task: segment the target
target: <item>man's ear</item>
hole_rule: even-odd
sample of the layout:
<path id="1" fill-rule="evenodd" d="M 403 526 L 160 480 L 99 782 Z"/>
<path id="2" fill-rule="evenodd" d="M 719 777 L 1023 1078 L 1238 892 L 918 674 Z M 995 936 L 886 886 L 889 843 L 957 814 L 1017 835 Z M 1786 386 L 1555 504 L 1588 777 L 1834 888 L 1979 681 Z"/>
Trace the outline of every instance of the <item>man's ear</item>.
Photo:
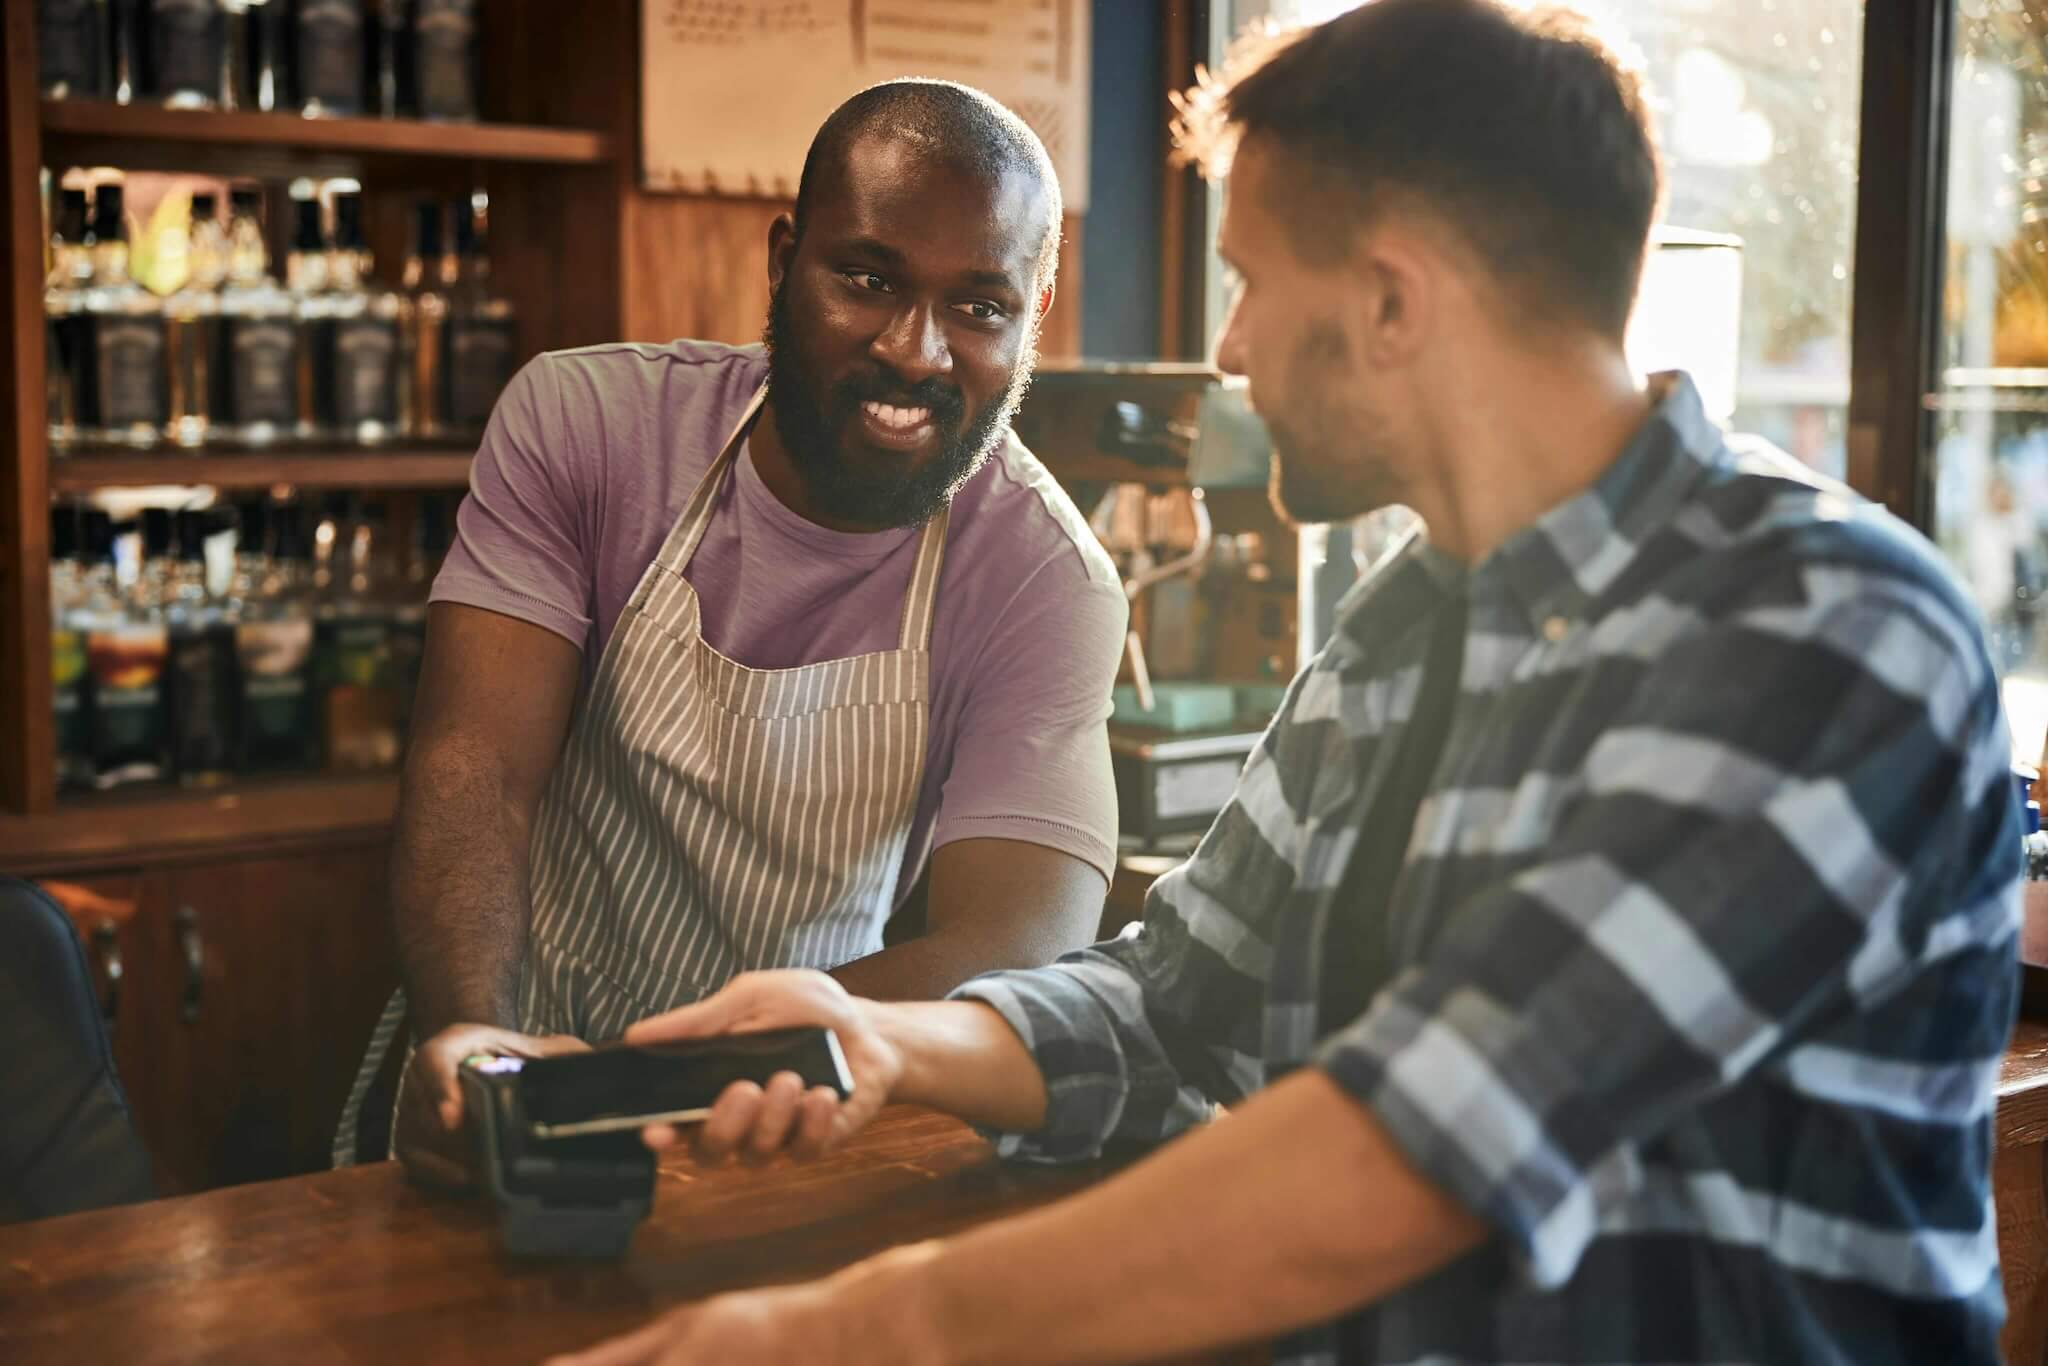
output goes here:
<path id="1" fill-rule="evenodd" d="M 1049 281 L 1037 296 L 1034 324 L 1041 326 L 1053 303 L 1055 296 L 1055 287 Z"/>
<path id="2" fill-rule="evenodd" d="M 771 293 L 779 289 L 793 263 L 798 237 L 793 216 L 789 211 L 777 215 L 770 224 L 768 232 L 768 281 Z"/>
<path id="3" fill-rule="evenodd" d="M 1348 268 L 1354 273 L 1357 303 L 1353 318 L 1355 338 L 1365 358 L 1379 368 L 1389 369 L 1407 362 L 1419 351 L 1435 320 L 1436 307 L 1434 265 L 1437 259 L 1398 232 L 1374 231 L 1363 239 Z"/>

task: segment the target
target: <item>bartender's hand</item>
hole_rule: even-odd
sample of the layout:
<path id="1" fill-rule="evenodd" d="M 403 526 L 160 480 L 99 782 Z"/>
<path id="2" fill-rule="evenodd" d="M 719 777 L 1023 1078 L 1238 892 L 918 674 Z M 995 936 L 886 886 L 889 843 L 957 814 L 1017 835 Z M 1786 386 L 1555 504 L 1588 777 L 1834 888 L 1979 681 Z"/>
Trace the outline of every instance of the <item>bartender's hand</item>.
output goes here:
<path id="1" fill-rule="evenodd" d="M 818 1156 L 858 1131 L 884 1106 L 903 1072 L 902 1055 L 875 1028 L 868 1013 L 873 1003 L 851 996 L 832 976 L 813 970 L 779 970 L 739 975 L 720 991 L 702 1001 L 634 1024 L 625 1035 L 626 1043 L 645 1044 L 802 1026 L 823 1026 L 835 1030 L 854 1083 L 852 1093 L 843 1104 L 832 1089 L 818 1086 L 806 1093 L 796 1073 L 778 1073 L 764 1086 L 738 1081 L 725 1090 L 695 1134 L 695 1151 L 702 1162 L 717 1162 L 736 1152 L 748 1161 L 763 1161 L 785 1150 L 799 1156 Z M 649 1146 L 658 1150 L 678 1142 L 676 1126 L 650 1125 L 642 1133 Z"/>
<path id="2" fill-rule="evenodd" d="M 472 1140 L 466 1131 L 458 1069 L 464 1058 L 478 1054 L 536 1058 L 589 1049 L 583 1041 L 567 1035 L 534 1036 L 485 1025 L 454 1025 L 430 1037 L 416 1050 L 396 1104 L 399 1111 L 394 1153 L 412 1175 L 431 1184 L 462 1190 L 471 1184 Z"/>

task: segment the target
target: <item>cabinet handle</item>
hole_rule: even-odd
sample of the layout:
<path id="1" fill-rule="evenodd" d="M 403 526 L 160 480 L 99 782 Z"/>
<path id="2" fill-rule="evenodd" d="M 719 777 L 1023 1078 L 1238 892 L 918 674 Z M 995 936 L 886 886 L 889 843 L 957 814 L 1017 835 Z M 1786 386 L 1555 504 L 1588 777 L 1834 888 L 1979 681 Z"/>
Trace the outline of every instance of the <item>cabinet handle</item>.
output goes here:
<path id="1" fill-rule="evenodd" d="M 174 917 L 179 944 L 185 967 L 186 977 L 182 996 L 181 1015 L 184 1022 L 191 1023 L 198 1019 L 201 1007 L 205 958 L 204 943 L 199 929 L 197 913 L 190 906 L 181 906 Z"/>
<path id="2" fill-rule="evenodd" d="M 106 985 L 99 1002 L 104 1022 L 110 1030 L 114 1027 L 118 1015 L 124 969 L 118 941 L 117 927 L 112 920 L 102 920 L 95 925 L 91 932 L 91 940 L 96 953 L 100 960 Z"/>

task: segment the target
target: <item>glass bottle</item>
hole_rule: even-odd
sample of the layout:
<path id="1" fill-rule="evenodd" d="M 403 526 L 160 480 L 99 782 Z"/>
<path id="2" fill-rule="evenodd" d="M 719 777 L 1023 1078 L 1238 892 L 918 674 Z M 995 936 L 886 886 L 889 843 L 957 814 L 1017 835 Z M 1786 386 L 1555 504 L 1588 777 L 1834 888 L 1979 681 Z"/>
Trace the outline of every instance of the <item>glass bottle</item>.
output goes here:
<path id="1" fill-rule="evenodd" d="M 209 589 L 205 554 L 210 521 L 207 512 L 183 509 L 175 517 L 176 556 L 166 570 L 163 594 L 163 618 L 168 640 L 167 689 L 171 762 L 179 783 L 188 786 L 213 786 L 228 781 L 232 774 L 237 703 L 235 614 L 229 601 Z"/>
<path id="2" fill-rule="evenodd" d="M 294 199 L 295 231 L 286 266 L 286 287 L 292 302 L 296 365 L 294 381 L 294 427 L 301 436 L 313 434 L 318 426 L 316 367 L 322 358 L 323 342 L 331 332 L 331 299 L 328 292 L 329 251 L 323 227 L 321 206 L 317 198 Z"/>
<path id="3" fill-rule="evenodd" d="M 92 281 L 82 300 L 87 317 L 94 386 L 94 436 L 99 439 L 147 446 L 158 440 L 166 419 L 164 315 L 159 299 L 129 277 L 129 254 L 122 185 L 105 183 L 95 190 L 93 205 Z"/>
<path id="4" fill-rule="evenodd" d="M 412 402 L 408 428 L 411 436 L 438 437 L 451 431 L 446 409 L 446 334 L 449 303 L 445 282 L 453 263 L 442 255 L 441 204 L 427 199 L 415 205 L 413 244 L 403 269 L 401 288 L 405 298 L 407 328 L 405 346 L 410 368 L 408 389 Z"/>
<path id="5" fill-rule="evenodd" d="M 367 771 L 395 767 L 400 753 L 398 692 L 392 673 L 389 550 L 384 540 L 382 507 L 352 504 L 344 515 L 346 526 L 335 536 L 330 594 L 316 606 L 316 654 L 321 658 L 326 766 L 333 771 Z"/>
<path id="6" fill-rule="evenodd" d="M 197 193 L 191 197 L 190 268 L 185 284 L 164 302 L 168 364 L 169 437 L 180 445 L 199 445 L 211 431 L 217 382 L 213 370 L 220 346 L 219 292 L 227 272 L 228 242 L 216 215 L 216 197 L 209 193 Z"/>
<path id="7" fill-rule="evenodd" d="M 410 91 L 411 63 L 411 45 L 404 0 L 376 0 L 375 40 L 376 50 L 371 96 L 373 110 L 378 116 L 389 118 L 407 116 L 415 106 Z"/>
<path id="8" fill-rule="evenodd" d="M 92 759 L 86 649 L 79 614 L 85 602 L 88 579 L 80 564 L 82 520 L 79 507 L 66 503 L 51 508 L 51 663 L 53 694 L 53 728 L 57 783 L 64 787 L 91 785 Z M 102 526 L 107 524 L 105 514 L 99 514 Z"/>
<path id="9" fill-rule="evenodd" d="M 120 104 L 128 104 L 144 94 L 143 75 L 143 33 L 145 21 L 145 0 L 108 0 L 109 39 L 109 83 L 113 99 Z"/>
<path id="10" fill-rule="evenodd" d="M 450 294 L 445 368 L 447 392 L 444 408 L 450 428 L 464 432 L 481 432 L 501 391 L 510 380 L 517 360 L 517 322 L 511 302 L 494 291 L 478 205 L 467 197 L 452 204 L 455 227 L 455 281 Z"/>
<path id="11" fill-rule="evenodd" d="M 107 91 L 107 0 L 38 0 L 37 19 L 41 95 L 46 98 L 102 98 Z"/>
<path id="12" fill-rule="evenodd" d="M 314 627 L 310 601 L 310 557 L 299 508 L 288 504 L 269 509 L 273 548 L 254 575 L 235 637 L 241 686 L 239 767 L 250 772 L 302 771 L 318 767 L 321 749 L 313 673 Z"/>
<path id="13" fill-rule="evenodd" d="M 419 118 L 438 120 L 475 120 L 478 116 L 477 0 L 413 0 L 410 32 L 413 63 L 413 92 Z"/>
<path id="14" fill-rule="evenodd" d="M 310 116 L 360 115 L 364 107 L 366 17 L 364 0 L 295 0 L 296 38 L 296 90 L 300 112 Z"/>
<path id="15" fill-rule="evenodd" d="M 52 266 L 46 281 L 44 300 L 46 327 L 46 415 L 52 454 L 60 454 L 93 423 L 90 416 L 93 380 L 90 362 L 90 328 L 83 302 L 93 274 L 86 219 L 87 197 L 84 189 L 61 189 L 51 245 Z"/>
<path id="16" fill-rule="evenodd" d="M 331 431 L 359 442 L 375 442 L 397 434 L 406 408 L 402 390 L 406 373 L 402 341 L 406 298 L 369 282 L 369 253 L 362 234 L 360 195 L 346 192 L 335 197 L 335 243 L 330 257 L 328 318 L 316 367 L 320 423 Z"/>
<path id="17" fill-rule="evenodd" d="M 150 64 L 154 74 L 155 95 L 167 106 L 177 108 L 213 108 L 219 101 L 225 67 L 225 24 L 219 0 L 150 0 Z"/>
<path id="18" fill-rule="evenodd" d="M 102 788 L 162 779 L 168 772 L 167 720 L 164 693 L 168 640 L 152 575 L 130 550 L 123 566 L 123 538 L 110 538 L 108 565 L 94 567 L 93 590 L 80 617 L 87 654 L 92 722 L 93 785 Z M 145 545 L 154 542 L 154 534 L 146 531 Z"/>
<path id="19" fill-rule="evenodd" d="M 233 215 L 230 231 L 228 279 L 220 294 L 222 402 L 218 406 L 228 435 L 251 442 L 267 442 L 289 433 L 297 424 L 297 336 L 294 325 L 294 300 L 269 273 L 269 260 L 260 219 L 261 191 L 236 189 L 231 195 Z"/>

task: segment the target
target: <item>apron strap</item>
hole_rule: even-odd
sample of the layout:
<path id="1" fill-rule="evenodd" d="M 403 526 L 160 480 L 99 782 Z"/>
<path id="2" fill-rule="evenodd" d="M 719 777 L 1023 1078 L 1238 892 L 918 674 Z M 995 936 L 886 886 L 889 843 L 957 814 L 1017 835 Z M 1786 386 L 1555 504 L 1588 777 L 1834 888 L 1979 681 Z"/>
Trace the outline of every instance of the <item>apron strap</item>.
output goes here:
<path id="1" fill-rule="evenodd" d="M 943 563 L 950 510 L 950 503 L 927 521 L 922 533 L 917 558 L 903 604 L 898 648 L 907 650 L 928 650 L 935 611 L 937 588 Z"/>
<path id="2" fill-rule="evenodd" d="M 710 523 L 714 503 L 722 486 L 725 474 L 732 467 L 744 437 L 761 411 L 768 390 L 765 381 L 756 391 L 728 436 L 718 455 L 698 484 L 689 503 L 665 542 L 657 559 L 679 575 L 686 569 Z"/>

